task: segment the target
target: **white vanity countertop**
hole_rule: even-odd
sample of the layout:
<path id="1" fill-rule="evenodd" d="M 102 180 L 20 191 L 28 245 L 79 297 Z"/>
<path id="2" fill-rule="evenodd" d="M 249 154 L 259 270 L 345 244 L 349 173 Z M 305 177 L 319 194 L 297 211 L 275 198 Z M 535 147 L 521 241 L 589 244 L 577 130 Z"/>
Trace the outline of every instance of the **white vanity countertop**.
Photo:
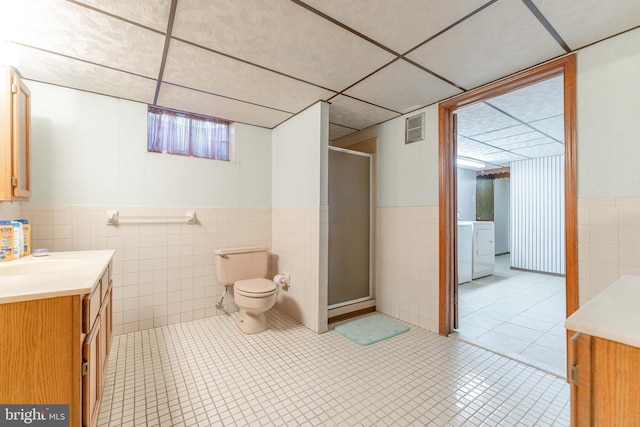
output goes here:
<path id="1" fill-rule="evenodd" d="M 0 263 L 0 303 L 6 303 L 73 295 L 88 294 L 101 277 L 112 258 L 114 254 L 114 250 L 92 250 L 90 251 L 56 252 L 50 252 L 48 256 L 34 257 L 30 255 L 16 260 Z"/>
<path id="2" fill-rule="evenodd" d="M 640 348 L 640 276 L 623 276 L 589 301 L 565 320 L 565 327 L 570 330 Z"/>

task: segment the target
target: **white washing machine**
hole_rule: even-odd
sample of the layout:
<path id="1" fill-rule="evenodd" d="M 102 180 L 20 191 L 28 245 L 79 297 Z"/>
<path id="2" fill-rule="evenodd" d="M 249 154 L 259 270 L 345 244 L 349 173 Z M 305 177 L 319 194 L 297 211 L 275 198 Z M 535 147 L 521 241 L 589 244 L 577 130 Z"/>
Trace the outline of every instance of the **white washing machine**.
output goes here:
<path id="1" fill-rule="evenodd" d="M 493 221 L 473 221 L 473 257 L 472 278 L 475 279 L 493 274 L 495 266 L 495 230 Z"/>
<path id="2" fill-rule="evenodd" d="M 458 272 L 458 284 L 468 282 L 472 280 L 473 262 L 473 221 L 458 221 L 457 230 L 457 250 Z"/>

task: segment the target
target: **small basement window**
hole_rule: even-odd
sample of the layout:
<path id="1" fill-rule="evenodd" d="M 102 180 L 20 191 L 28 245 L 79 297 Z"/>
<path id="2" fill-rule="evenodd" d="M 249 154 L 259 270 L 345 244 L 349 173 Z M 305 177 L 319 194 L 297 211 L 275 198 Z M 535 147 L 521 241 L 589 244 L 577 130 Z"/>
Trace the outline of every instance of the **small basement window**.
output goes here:
<path id="1" fill-rule="evenodd" d="M 148 111 L 148 151 L 219 160 L 230 161 L 230 145 L 231 123 L 220 119 L 183 112 L 162 109 L 149 106 Z"/>

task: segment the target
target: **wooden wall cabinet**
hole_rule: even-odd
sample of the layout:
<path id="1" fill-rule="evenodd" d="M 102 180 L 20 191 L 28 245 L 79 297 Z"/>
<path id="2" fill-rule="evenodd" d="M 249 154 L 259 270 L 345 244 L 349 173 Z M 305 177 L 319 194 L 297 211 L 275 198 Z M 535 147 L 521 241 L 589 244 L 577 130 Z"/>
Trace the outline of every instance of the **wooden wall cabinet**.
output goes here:
<path id="1" fill-rule="evenodd" d="M 104 382 L 112 335 L 112 263 L 110 261 L 89 294 L 65 296 L 19 302 L 0 304 L 0 401 L 4 404 L 69 404 L 69 425 L 73 427 L 97 425 L 97 417 L 104 387 Z"/>
<path id="2" fill-rule="evenodd" d="M 31 195 L 30 144 L 31 132 L 31 96 L 30 91 L 14 70 L 8 67 L 0 67 L 0 201 L 28 201 Z"/>
<path id="3" fill-rule="evenodd" d="M 577 332 L 570 341 L 568 356 L 570 365 L 569 380 L 571 387 L 571 411 L 572 427 L 600 426 L 622 426 L 629 427 L 640 426 L 640 381 L 638 381 L 640 372 L 640 348 Z"/>

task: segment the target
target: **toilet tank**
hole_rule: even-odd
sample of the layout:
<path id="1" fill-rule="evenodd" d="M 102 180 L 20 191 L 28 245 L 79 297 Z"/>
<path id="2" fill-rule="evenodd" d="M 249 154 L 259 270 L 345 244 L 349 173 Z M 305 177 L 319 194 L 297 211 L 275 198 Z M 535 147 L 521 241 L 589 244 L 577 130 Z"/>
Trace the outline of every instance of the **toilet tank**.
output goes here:
<path id="1" fill-rule="evenodd" d="M 220 249 L 214 251 L 216 273 L 219 283 L 226 284 L 232 284 L 236 281 L 255 278 L 262 278 L 266 277 L 268 269 L 268 247 L 246 247 L 244 248 Z"/>

